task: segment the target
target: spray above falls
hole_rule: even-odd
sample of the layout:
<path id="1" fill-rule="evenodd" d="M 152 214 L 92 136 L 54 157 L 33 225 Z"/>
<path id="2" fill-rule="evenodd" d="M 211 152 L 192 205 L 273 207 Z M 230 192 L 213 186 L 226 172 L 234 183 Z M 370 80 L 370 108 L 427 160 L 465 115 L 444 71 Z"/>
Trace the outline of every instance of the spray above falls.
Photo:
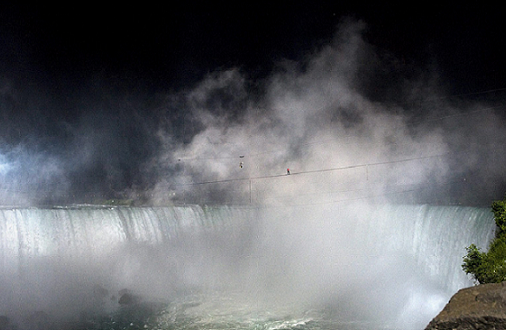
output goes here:
<path id="1" fill-rule="evenodd" d="M 140 91 L 130 93 L 95 82 L 75 95 L 79 96 L 72 106 L 76 113 L 75 117 L 46 117 L 42 115 L 44 107 L 59 108 L 58 104 L 45 95 L 29 93 L 4 80 L 0 102 L 7 112 L 8 122 L 3 122 L 0 150 L 0 194 L 7 205 L 45 205 L 98 202 L 113 199 L 133 199 L 145 204 L 196 203 L 284 203 L 295 198 L 304 198 L 312 202 L 320 198 L 341 201 L 351 192 L 353 198 L 402 196 L 402 192 L 410 192 L 404 200 L 445 204 L 487 205 L 503 193 L 502 153 L 493 151 L 506 140 L 501 104 L 486 97 L 494 93 L 478 93 L 480 99 L 446 95 L 445 85 L 435 69 L 400 60 L 367 41 L 367 24 L 349 19 L 340 23 L 332 40 L 325 42 L 293 59 L 277 59 L 270 70 L 261 75 L 231 66 L 213 70 L 193 85 L 180 90 L 159 92 L 154 95 Z M 286 173 L 289 167 L 293 181 L 269 178 Z M 16 109 L 34 109 L 32 117 L 17 113 Z"/>
<path id="2" fill-rule="evenodd" d="M 488 209 L 468 207 L 472 205 L 486 206 L 503 195 L 506 184 L 503 168 L 506 155 L 499 151 L 505 144 L 504 89 L 470 90 L 464 95 L 451 95 L 451 86 L 436 58 L 421 62 L 386 51 L 382 44 L 374 43 L 367 23 L 348 18 L 341 20 L 332 39 L 318 41 L 290 58 L 273 57 L 270 69 L 254 70 L 235 61 L 209 69 L 203 77 L 179 86 L 137 80 L 124 71 L 120 59 L 128 58 L 144 69 L 152 62 L 137 61 L 132 52 L 113 51 L 115 69 L 106 68 L 92 59 L 76 51 L 84 66 L 77 70 L 69 47 L 59 54 L 63 64 L 31 58 L 52 43 L 41 45 L 34 35 L 46 38 L 31 25 L 23 40 L 0 52 L 0 157 L 1 313 L 21 322 L 26 313 L 44 312 L 60 320 L 86 312 L 107 312 L 113 297 L 103 304 L 102 288 L 116 295 L 125 288 L 166 301 L 175 297 L 225 291 L 243 293 L 245 306 L 297 306 L 305 312 L 316 305 L 330 318 L 351 320 L 382 317 L 415 328 L 424 323 L 458 287 L 470 284 L 460 269 L 462 250 L 471 243 L 485 245 L 493 231 Z M 173 310 L 194 310 L 196 315 L 211 315 L 209 305 L 186 301 Z M 194 63 L 189 56 L 180 70 L 193 76 Z M 139 34 L 133 30 L 124 40 L 129 46 Z M 156 42 L 176 53 L 168 41 L 160 37 Z M 104 31 L 99 26 L 95 38 L 78 40 L 86 46 Z M 149 70 L 161 73 L 170 61 L 163 59 L 163 64 Z M 116 207 L 119 201 L 143 207 Z M 161 54 L 141 48 L 151 59 Z M 306 313 L 289 325 L 311 318 Z M 2 23 L 13 24 L 15 20 L 4 15 Z M 165 314 L 169 324 L 178 314 Z M 99 25 L 79 24 L 88 30 Z"/>

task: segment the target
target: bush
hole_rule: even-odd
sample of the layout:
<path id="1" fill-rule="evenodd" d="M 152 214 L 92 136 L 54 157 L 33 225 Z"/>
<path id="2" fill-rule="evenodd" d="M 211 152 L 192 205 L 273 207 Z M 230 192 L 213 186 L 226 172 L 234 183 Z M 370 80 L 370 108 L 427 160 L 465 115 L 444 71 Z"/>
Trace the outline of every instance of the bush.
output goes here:
<path id="1" fill-rule="evenodd" d="M 492 205 L 492 211 L 494 214 L 495 221 L 498 228 L 498 236 L 503 235 L 506 231 L 506 197 L 505 200 L 499 201 L 495 201 Z"/>
<path id="2" fill-rule="evenodd" d="M 467 248 L 467 254 L 463 259 L 462 267 L 466 274 L 471 274 L 475 280 L 481 284 L 486 283 L 498 283 L 506 280 L 506 199 L 502 201 L 497 201 L 492 204 L 492 210 L 496 224 L 498 229 L 494 240 L 490 244 L 488 252 L 482 252 L 474 243 Z"/>

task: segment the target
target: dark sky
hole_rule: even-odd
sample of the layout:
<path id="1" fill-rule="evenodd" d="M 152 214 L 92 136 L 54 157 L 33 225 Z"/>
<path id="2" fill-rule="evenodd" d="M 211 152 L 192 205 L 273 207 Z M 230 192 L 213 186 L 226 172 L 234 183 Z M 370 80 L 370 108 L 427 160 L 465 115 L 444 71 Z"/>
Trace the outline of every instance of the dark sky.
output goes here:
<path id="1" fill-rule="evenodd" d="M 254 83 L 272 75 L 278 63 L 284 60 L 302 61 L 335 38 L 338 25 L 349 19 L 366 22 L 363 40 L 374 46 L 378 54 L 390 54 L 409 67 L 434 69 L 443 83 L 446 93 L 477 98 L 484 96 L 481 92 L 505 88 L 506 67 L 503 62 L 506 55 L 504 44 L 505 22 L 498 7 L 460 3 L 456 6 L 437 4 L 395 4 L 295 1 L 273 4 L 197 5 L 192 3 L 172 5 L 136 2 L 114 6 L 85 3 L 66 5 L 46 5 L 0 4 L 0 150 L 6 159 L 35 159 L 48 164 L 53 159 L 67 159 L 65 174 L 71 187 L 82 186 L 88 191 L 107 188 L 113 191 L 146 185 L 146 175 L 139 165 L 156 154 L 159 142 L 153 142 L 149 128 L 158 125 L 161 115 L 172 120 L 174 134 L 180 134 L 181 111 L 176 100 L 167 106 L 167 97 L 193 88 L 210 73 L 237 67 Z M 31 163 L 18 172 L 19 181 L 4 179 L 3 185 L 22 192 L 33 185 L 51 185 L 54 179 L 35 179 Z M 82 151 L 85 144 L 104 145 L 89 156 L 76 156 L 76 150 Z M 486 97 L 504 98 L 504 94 L 492 94 Z M 386 70 L 382 79 L 389 80 L 390 72 Z M 391 80 L 400 79 L 393 73 Z M 370 97 L 382 98 L 371 92 Z"/>
<path id="2" fill-rule="evenodd" d="M 110 81 L 118 80 L 128 88 L 145 88 L 151 90 L 163 90 L 181 87 L 199 80 L 209 71 L 238 65 L 251 71 L 270 70 L 274 61 L 284 58 L 296 59 L 318 46 L 332 39 L 338 23 L 346 16 L 362 19 L 368 24 L 367 39 L 376 46 L 393 52 L 407 61 L 437 61 L 442 75 L 455 84 L 459 92 L 473 92 L 478 90 L 499 87 L 505 69 L 501 62 L 506 52 L 503 46 L 505 23 L 498 8 L 474 4 L 446 5 L 425 5 L 343 4 L 337 1 L 327 2 L 296 1 L 270 5 L 182 5 L 174 6 L 135 3 L 112 7 L 96 5 L 45 6 L 2 5 L 0 12 L 1 69 L 10 78 L 49 87 L 67 89 L 78 89 L 89 80 L 99 77 Z"/>

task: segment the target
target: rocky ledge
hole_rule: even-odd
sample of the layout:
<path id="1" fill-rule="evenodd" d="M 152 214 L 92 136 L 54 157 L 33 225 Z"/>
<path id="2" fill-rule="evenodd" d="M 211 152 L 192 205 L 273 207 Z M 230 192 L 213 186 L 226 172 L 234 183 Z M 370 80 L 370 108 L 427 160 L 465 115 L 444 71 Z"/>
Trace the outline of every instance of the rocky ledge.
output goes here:
<path id="1" fill-rule="evenodd" d="M 506 282 L 501 283 L 496 283 L 484 284 L 462 289 L 455 294 L 444 308 L 429 324 L 424 330 L 486 330 L 484 329 L 506 330 Z"/>

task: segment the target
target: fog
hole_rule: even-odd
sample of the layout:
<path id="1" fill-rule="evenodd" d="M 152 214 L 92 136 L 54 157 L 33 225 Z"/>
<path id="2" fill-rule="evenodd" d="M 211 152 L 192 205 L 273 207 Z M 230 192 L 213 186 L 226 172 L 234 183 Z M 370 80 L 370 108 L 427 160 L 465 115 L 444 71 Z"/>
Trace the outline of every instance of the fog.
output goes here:
<path id="1" fill-rule="evenodd" d="M 225 315 L 229 320 L 256 319 L 263 314 L 272 319 L 299 318 L 363 323 L 405 329 L 420 329 L 437 314 L 455 291 L 471 283 L 460 269 L 464 247 L 472 243 L 483 245 L 493 236 L 493 223 L 489 209 L 453 207 L 401 206 L 366 203 L 362 199 L 351 202 L 291 206 L 271 205 L 262 207 L 242 206 L 207 208 L 195 206 L 156 208 L 104 207 L 0 209 L 1 246 L 0 299 L 0 315 L 5 315 L 22 329 L 33 329 L 30 319 L 35 315 L 43 316 L 48 328 L 72 329 L 70 321 L 88 321 L 124 308 L 117 303 L 125 288 L 146 302 L 173 303 L 167 313 L 176 310 L 179 318 L 195 316 L 199 320 L 207 317 L 215 322 Z M 134 305 L 134 310 L 141 310 L 142 305 Z"/>
<path id="2" fill-rule="evenodd" d="M 494 150 L 505 140 L 504 119 L 500 114 L 501 106 L 483 101 L 466 101 L 446 95 L 436 71 L 410 67 L 384 54 L 360 37 L 366 26 L 360 22 L 345 22 L 340 26 L 332 43 L 315 50 L 299 62 L 281 61 L 269 77 L 258 86 L 248 80 L 248 74 L 235 67 L 211 73 L 193 89 L 179 96 L 184 113 L 182 134 L 192 139 L 184 144 L 163 129 L 157 133 L 164 139 L 161 157 L 154 159 L 153 168 L 165 170 L 171 174 L 160 178 L 153 195 L 163 198 L 166 189 L 175 190 L 178 201 L 195 199 L 210 202 L 248 202 L 249 197 L 257 203 L 301 203 L 326 200 L 339 201 L 352 196 L 356 198 L 396 195 L 404 191 L 411 192 L 407 200 L 445 204 L 490 204 L 486 199 L 502 197 L 501 187 L 504 182 L 501 172 L 502 155 Z M 279 179 L 289 167 L 293 177 Z"/>
<path id="3" fill-rule="evenodd" d="M 504 155 L 495 151 L 505 141 L 504 118 L 500 103 L 496 102 L 502 91 L 478 91 L 462 96 L 447 95 L 445 86 L 449 85 L 438 77 L 437 63 L 426 67 L 399 60 L 376 45 L 369 44 L 364 37 L 367 26 L 363 21 L 344 20 L 337 28 L 334 39 L 294 59 L 277 60 L 270 71 L 261 77 L 238 67 L 221 68 L 211 72 L 197 84 L 180 90 L 151 94 L 141 88 L 129 93 L 119 84 L 115 87 L 99 76 L 80 90 L 70 89 L 72 102 L 61 103 L 57 98 L 19 86 L 4 79 L 1 84 L 3 122 L 0 152 L 2 186 L 0 191 L 6 204 L 40 205 L 90 202 L 116 198 L 137 199 L 145 203 L 194 202 L 241 203 L 284 202 L 295 196 L 318 200 L 336 194 L 331 200 L 341 200 L 340 194 L 366 197 L 411 191 L 411 199 L 429 203 L 487 205 L 493 199 L 502 197 L 505 179 L 500 168 Z M 271 177 L 286 173 L 287 168 L 299 176 L 286 180 Z"/>
<path id="4" fill-rule="evenodd" d="M 334 39 L 297 59 L 279 60 L 270 72 L 260 79 L 238 67 L 217 69 L 190 88 L 151 95 L 102 88 L 100 81 L 91 86 L 93 98 L 83 93 L 73 105 L 74 117 L 60 116 L 62 109 L 52 110 L 59 103 L 46 96 L 16 90 L 7 80 L 0 87 L 4 129 L 0 141 L 0 194 L 3 206 L 28 206 L 99 202 L 111 199 L 130 199 L 142 205 L 205 204 L 262 206 L 257 222 L 203 235 L 183 234 L 173 245 L 153 248 L 149 245 L 115 246 L 104 233 L 104 251 L 112 252 L 90 262 L 59 254 L 41 267 L 35 260 L 26 273 L 48 273 L 48 283 L 34 279 L 33 285 L 42 291 L 59 283 L 60 292 L 47 302 L 55 310 L 85 293 L 97 283 L 132 288 L 144 294 L 169 295 L 182 286 L 201 285 L 211 287 L 228 280 L 231 287 L 240 286 L 265 299 L 284 304 L 291 301 L 333 306 L 335 295 L 357 299 L 342 299 L 352 305 L 338 310 L 375 316 L 397 312 L 408 300 L 413 310 L 436 301 L 429 313 L 434 312 L 448 294 L 436 280 L 432 282 L 407 252 L 375 253 L 375 243 L 384 244 L 392 225 L 384 227 L 370 244 L 359 239 L 364 232 L 357 231 L 354 225 L 376 205 L 394 201 L 400 204 L 489 205 L 492 200 L 502 198 L 506 181 L 503 170 L 506 154 L 496 151 L 506 143 L 506 130 L 502 105 L 486 98 L 494 92 L 482 91 L 466 96 L 449 96 L 437 72 L 437 64 L 425 69 L 398 59 L 365 40 L 366 23 L 348 20 L 337 27 Z M 374 307 L 390 299 L 391 309 L 368 310 L 357 306 L 369 299 Z M 401 288 L 401 297 L 384 296 L 396 288 L 381 285 L 391 281 Z M 87 235 L 99 235 L 99 227 L 86 229 Z M 32 116 L 16 113 L 21 107 L 32 111 Z M 356 298 L 358 288 L 359 295 L 374 291 L 372 296 Z M 42 109 L 56 111 L 46 119 Z M 184 274 L 177 273 L 179 263 L 184 263 Z M 340 208 L 352 204 L 349 211 Z M 80 274 L 76 283 L 72 274 Z"/>

